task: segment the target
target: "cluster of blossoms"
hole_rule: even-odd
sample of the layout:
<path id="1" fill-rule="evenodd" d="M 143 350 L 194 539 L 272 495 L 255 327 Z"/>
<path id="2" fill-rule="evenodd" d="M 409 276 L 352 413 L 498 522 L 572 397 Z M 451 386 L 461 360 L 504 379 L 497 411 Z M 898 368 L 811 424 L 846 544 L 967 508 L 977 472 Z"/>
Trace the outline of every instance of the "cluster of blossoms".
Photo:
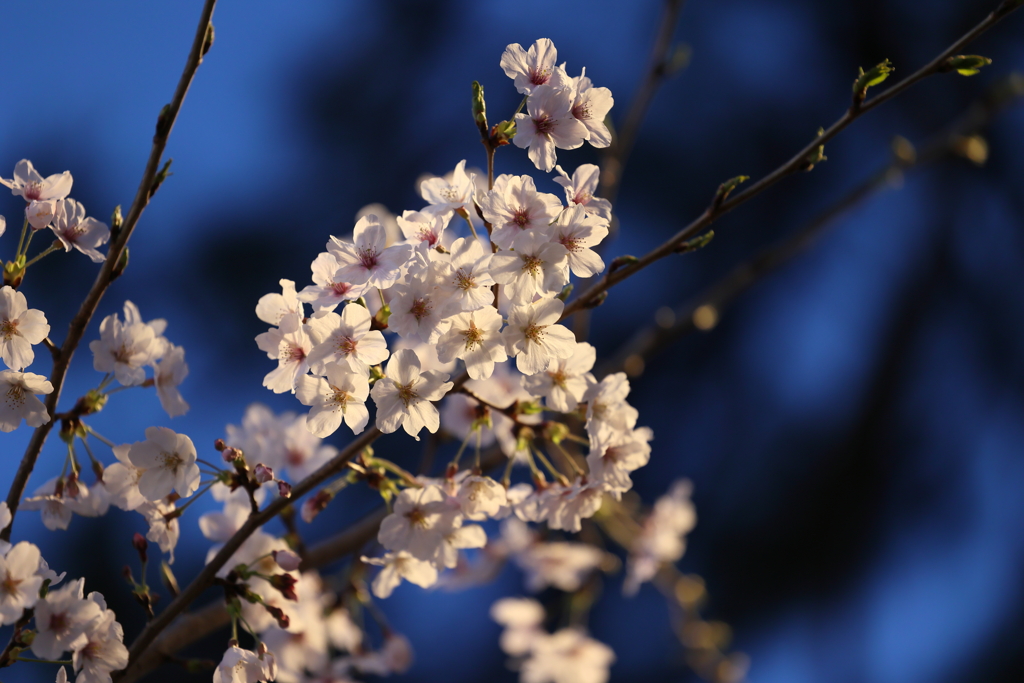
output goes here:
<path id="1" fill-rule="evenodd" d="M 113 611 L 108 608 L 103 595 L 97 592 L 84 593 L 84 579 L 78 579 L 58 589 L 53 588 L 65 578 L 50 569 L 36 545 L 23 541 L 13 545 L 0 541 L 0 625 L 18 624 L 23 628 L 29 624 L 26 614 L 34 619 L 35 631 L 29 647 L 35 656 L 48 660 L 58 659 L 66 652 L 72 652 L 72 663 L 77 683 L 110 683 L 110 673 L 124 668 L 128 661 L 128 651 L 123 642 L 123 630 Z M 5 502 L 0 504 L 0 526 L 7 526 L 13 518 Z M 58 680 L 67 675 L 62 667 Z"/>
<path id="2" fill-rule="evenodd" d="M 0 356 L 9 369 L 0 373 L 9 388 L 0 411 L 0 430 L 58 420 L 69 451 L 65 471 L 24 501 L 22 508 L 39 510 L 49 529 L 66 529 L 73 514 L 100 516 L 112 506 L 142 514 L 149 530 L 134 541 L 146 570 L 146 538 L 173 559 L 184 509 L 206 491 L 223 507 L 199 517 L 199 529 L 210 542 L 208 563 L 273 499 L 290 498 L 292 487 L 340 456 L 325 440 L 344 426 L 359 435 L 372 423 L 382 434 L 401 430 L 418 441 L 423 431 L 462 443 L 442 477 L 415 476 L 367 448 L 346 463 L 350 471 L 303 502 L 300 516 L 309 523 L 343 487 L 362 481 L 380 493 L 389 506 L 372 546 L 347 568 L 341 588 L 304 565 L 295 526 L 283 537 L 252 527 L 216 575 L 233 623 L 233 637 L 213 675 L 214 682 L 347 682 L 357 676 L 402 673 L 412 664 L 411 646 L 369 602 L 389 597 L 404 580 L 422 587 L 462 587 L 486 581 L 507 561 L 523 570 L 527 590 L 583 591 L 602 572 L 619 567 L 616 557 L 592 544 L 570 539 L 592 517 L 599 528 L 624 510 L 621 497 L 632 488 L 631 474 L 650 460 L 652 432 L 638 423 L 625 373 L 595 378 L 596 349 L 560 324 L 573 277 L 590 278 L 606 270 L 596 248 L 609 233 L 613 207 L 598 196 L 599 167 L 584 163 L 570 175 L 556 164 L 555 148 L 606 147 L 612 139 L 604 120 L 613 102 L 608 88 L 595 88 L 585 74 L 569 77 L 549 40 L 539 40 L 528 50 L 510 44 L 500 63 L 525 99 L 505 133 L 535 164 L 564 196 L 544 191 L 530 175 L 486 177 L 459 162 L 448 176 L 425 178 L 418 187 L 426 205 L 394 217 L 382 207 L 360 213 L 350 239 L 333 237 L 311 265 L 313 283 L 299 290 L 291 279 L 259 300 L 255 313 L 270 326 L 255 342 L 276 363 L 263 382 L 275 394 L 292 393 L 308 412 L 279 414 L 254 404 L 216 445 L 218 463 L 201 460 L 191 439 L 166 427 L 149 427 L 143 440 L 117 446 L 96 434 L 83 420 L 105 406 L 111 394 L 133 387 L 153 387 L 170 418 L 189 410 L 178 389 L 188 372 L 183 350 L 165 338 L 165 320 L 144 320 L 134 303 L 103 319 L 90 349 L 103 381 L 70 411 L 51 416 L 36 395 L 53 392 L 46 378 L 24 372 L 50 331 L 44 315 L 28 306 L 11 273 L 30 264 L 22 248 L 0 294 Z M 70 649 L 79 682 L 104 681 L 128 663 L 120 626 L 97 593 L 84 597 L 82 581 L 48 593 L 56 578 L 29 542 L 3 548 L 0 615 L 9 625 L 34 608 L 38 627 L 32 651 L 51 659 Z M 582 623 L 548 634 L 542 627 L 545 611 L 533 600 L 508 598 L 491 611 L 506 628 L 501 647 L 518 662 L 525 683 L 603 683 L 615 658 L 610 648 L 586 636 Z M 24 160 L 5 184 L 27 201 L 25 230 L 51 228 L 66 251 L 74 247 L 99 262 L 110 231 L 70 198 L 70 173 L 44 179 Z M 685 482 L 658 503 L 627 545 L 627 593 L 651 579 L 662 565 L 679 559 L 694 518 Z M 83 483 L 74 445 L 91 437 L 108 444 L 116 461 L 104 467 L 89 451 L 96 483 Z M 500 481 L 487 475 L 483 451 L 508 461 Z M 154 596 L 128 572 L 136 599 L 152 614 Z M 379 623 L 377 646 L 363 624 L 366 613 Z M 239 645 L 239 623 L 256 642 L 252 650 Z M 461 457 L 473 445 L 475 464 L 464 467 Z"/>

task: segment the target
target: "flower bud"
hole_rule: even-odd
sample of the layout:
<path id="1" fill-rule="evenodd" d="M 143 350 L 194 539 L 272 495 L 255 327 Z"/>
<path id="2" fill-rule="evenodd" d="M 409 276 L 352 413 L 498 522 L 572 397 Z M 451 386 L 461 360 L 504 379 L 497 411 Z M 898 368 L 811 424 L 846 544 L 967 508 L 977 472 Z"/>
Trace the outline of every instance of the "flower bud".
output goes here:
<path id="1" fill-rule="evenodd" d="M 276 550 L 272 552 L 273 560 L 285 571 L 294 571 L 298 569 L 302 559 L 295 553 L 289 550 Z"/>
<path id="2" fill-rule="evenodd" d="M 309 523 L 321 512 L 324 510 L 333 498 L 333 494 L 325 490 L 321 490 L 305 501 L 302 506 L 301 511 L 301 516 L 304 522 Z"/>
<path id="3" fill-rule="evenodd" d="M 266 483 L 275 479 L 273 469 L 260 463 L 255 466 L 254 473 L 255 480 L 260 484 Z"/>
<path id="4" fill-rule="evenodd" d="M 137 532 L 133 535 L 132 544 L 140 556 L 140 560 L 144 563 L 147 562 L 147 556 L 148 540 L 141 534 Z"/>
<path id="5" fill-rule="evenodd" d="M 280 497 L 285 498 L 291 498 L 291 485 L 284 481 L 278 481 L 278 492 Z"/>
<path id="6" fill-rule="evenodd" d="M 276 574 L 271 577 L 270 583 L 276 589 L 287 599 L 293 601 L 297 601 L 297 595 L 295 589 L 297 581 L 294 577 L 288 574 Z"/>

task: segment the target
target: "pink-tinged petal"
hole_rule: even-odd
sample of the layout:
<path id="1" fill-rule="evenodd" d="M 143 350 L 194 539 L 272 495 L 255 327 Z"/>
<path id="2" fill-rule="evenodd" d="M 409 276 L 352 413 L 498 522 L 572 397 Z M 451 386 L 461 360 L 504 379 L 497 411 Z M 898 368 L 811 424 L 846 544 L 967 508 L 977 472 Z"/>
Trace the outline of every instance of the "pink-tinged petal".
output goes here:
<path id="1" fill-rule="evenodd" d="M 363 403 L 350 403 L 347 407 L 344 414 L 344 421 L 352 430 L 354 434 L 358 434 L 363 431 L 369 420 L 369 411 Z"/>
<path id="2" fill-rule="evenodd" d="M 325 438 L 337 431 L 341 424 L 343 418 L 343 414 L 340 408 L 333 404 L 323 403 L 318 403 L 311 408 L 306 420 L 306 426 L 310 433 L 321 438 Z"/>
<path id="3" fill-rule="evenodd" d="M 529 149 L 528 156 L 537 168 L 545 172 L 550 172 L 555 165 L 556 159 L 555 144 L 549 137 L 537 135 L 534 139 Z"/>
<path id="4" fill-rule="evenodd" d="M 402 349 L 393 354 L 386 368 L 387 377 L 399 385 L 409 385 L 420 376 L 421 366 L 419 359 L 414 350 L 408 349 Z"/>

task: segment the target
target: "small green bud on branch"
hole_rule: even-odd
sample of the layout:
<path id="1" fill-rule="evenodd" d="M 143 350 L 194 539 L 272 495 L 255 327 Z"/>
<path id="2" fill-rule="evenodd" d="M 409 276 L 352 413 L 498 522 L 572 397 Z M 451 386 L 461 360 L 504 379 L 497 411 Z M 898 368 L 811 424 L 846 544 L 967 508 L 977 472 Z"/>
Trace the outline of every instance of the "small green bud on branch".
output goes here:
<path id="1" fill-rule="evenodd" d="M 868 88 L 875 86 L 885 81 L 894 70 L 889 59 L 887 59 L 873 67 L 866 72 L 861 68 L 853 86 L 854 101 L 853 105 L 855 110 L 858 109 L 866 97 Z"/>
<path id="2" fill-rule="evenodd" d="M 701 249 L 708 245 L 713 239 L 715 234 L 713 230 L 709 230 L 708 232 L 686 241 L 677 247 L 675 251 L 680 254 L 687 253 Z"/>
<path id="3" fill-rule="evenodd" d="M 740 175 L 732 178 L 720 184 L 717 190 L 713 201 L 712 208 L 716 211 L 728 197 L 731 192 L 742 183 L 749 180 L 749 176 Z"/>
<path id="4" fill-rule="evenodd" d="M 158 190 L 162 184 L 172 173 L 170 173 L 169 169 L 174 159 L 168 159 L 154 178 L 149 191 L 149 198 L 152 199 L 152 198 Z"/>
<path id="5" fill-rule="evenodd" d="M 939 70 L 943 72 L 955 71 L 961 75 L 966 76 L 972 76 L 978 74 L 980 69 L 991 64 L 992 60 L 986 57 L 978 55 L 960 55 L 948 58 Z"/>
<path id="6" fill-rule="evenodd" d="M 474 121 L 480 131 L 482 137 L 485 141 L 489 138 L 486 113 L 486 107 L 483 88 L 478 81 L 472 81 L 472 112 Z"/>

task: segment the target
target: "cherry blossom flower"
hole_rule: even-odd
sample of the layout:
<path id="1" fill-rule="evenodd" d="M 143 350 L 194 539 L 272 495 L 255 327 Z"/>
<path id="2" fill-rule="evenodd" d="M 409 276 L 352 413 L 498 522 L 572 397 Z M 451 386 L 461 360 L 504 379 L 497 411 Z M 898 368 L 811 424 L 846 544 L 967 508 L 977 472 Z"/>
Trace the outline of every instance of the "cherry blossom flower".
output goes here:
<path id="1" fill-rule="evenodd" d="M 474 524 L 457 527 L 444 534 L 439 561 L 440 565 L 447 568 L 454 568 L 458 566 L 459 556 L 459 550 L 477 548 L 483 548 L 487 543 L 487 536 L 482 526 Z"/>
<path id="2" fill-rule="evenodd" d="M 15 166 L 13 179 L 9 180 L 0 177 L 0 184 L 12 189 L 12 194 L 23 197 L 28 204 L 26 208 L 26 216 L 33 229 L 38 230 L 46 227 L 52 220 L 57 200 L 66 198 L 70 191 L 73 181 L 70 172 L 66 171 L 62 174 L 54 174 L 44 179 L 34 168 L 30 161 L 23 159 Z"/>
<path id="3" fill-rule="evenodd" d="M 405 489 L 396 497 L 392 513 L 382 520 L 377 537 L 383 547 L 394 552 L 406 551 L 419 560 L 439 563 L 443 550 L 444 537 L 460 524 L 458 509 L 447 504 L 444 492 L 438 486 L 426 486 L 418 488 Z"/>
<path id="4" fill-rule="evenodd" d="M 523 386 L 532 395 L 545 397 L 546 407 L 561 412 L 571 412 L 575 410 L 590 386 L 596 384 L 596 380 L 590 372 L 596 360 L 596 349 L 585 341 L 576 345 L 571 356 L 564 359 L 551 359 L 545 371 L 532 375 L 523 377 Z"/>
<path id="5" fill-rule="evenodd" d="M 59 589 L 48 592 L 47 596 L 39 600 L 35 607 L 35 620 L 37 632 L 31 646 L 32 651 L 39 657 L 45 659 L 58 659 L 64 651 L 79 649 L 87 644 L 86 632 L 94 620 L 98 620 L 102 615 L 102 609 L 96 602 L 84 598 L 84 579 L 78 579 Z"/>
<path id="6" fill-rule="evenodd" d="M 73 247 L 87 256 L 95 263 L 102 263 L 107 257 L 96 249 L 109 240 L 110 232 L 106 224 L 92 217 L 86 217 L 85 206 L 72 199 L 61 199 L 56 202 L 53 221 L 50 226 L 68 253 Z"/>
<path id="7" fill-rule="evenodd" d="M 550 84 L 536 86 L 532 92 L 527 103 L 528 113 L 520 113 L 516 115 L 516 133 L 512 141 L 516 146 L 524 149 L 529 148 L 528 156 L 538 169 L 548 173 L 554 168 L 556 161 L 555 148 L 570 150 L 580 147 L 589 135 L 588 129 L 572 115 L 573 98 L 574 94 L 571 88 L 557 88 Z"/>
<path id="8" fill-rule="evenodd" d="M 696 526 L 696 513 L 690 498 L 692 486 L 688 480 L 677 480 L 667 493 L 657 500 L 651 513 L 645 520 L 640 535 L 635 538 L 627 562 L 623 592 L 627 595 L 635 594 L 643 582 L 651 580 L 663 564 L 677 561 L 683 556 L 686 547 L 685 536 Z"/>
<path id="9" fill-rule="evenodd" d="M 606 439 L 598 441 L 596 449 L 592 449 L 587 458 L 590 479 L 603 484 L 618 500 L 622 493 L 632 488 L 630 473 L 647 464 L 650 457 L 651 448 L 649 442 L 654 436 L 649 428 L 644 427 L 630 431 L 614 431 L 606 433 Z"/>
<path id="10" fill-rule="evenodd" d="M 558 174 L 553 180 L 564 187 L 568 206 L 574 205 L 583 206 L 587 213 L 599 217 L 606 223 L 610 223 L 612 219 L 612 207 L 610 201 L 595 196 L 599 183 L 600 170 L 598 166 L 593 164 L 583 164 L 576 169 L 571 178 L 560 166 L 556 166 L 555 170 Z"/>
<path id="11" fill-rule="evenodd" d="M 591 449 L 598 450 L 601 442 L 613 439 L 616 432 L 630 431 L 635 427 L 639 412 L 625 401 L 630 389 L 629 382 L 624 372 L 619 372 L 607 376 L 599 383 L 592 386 L 584 397 L 588 404 L 586 428 L 591 442 Z"/>
<path id="12" fill-rule="evenodd" d="M 149 527 L 146 537 L 149 541 L 157 543 L 162 552 L 169 554 L 168 564 L 174 564 L 174 550 L 180 537 L 180 527 L 177 516 L 170 519 L 166 516 L 176 509 L 174 504 L 161 500 L 153 502 L 146 501 L 134 510 L 143 515 Z"/>
<path id="13" fill-rule="evenodd" d="M 74 649 L 72 661 L 76 676 L 75 683 L 111 683 L 111 673 L 125 668 L 128 663 L 128 651 L 123 642 L 123 630 L 113 611 L 107 608 L 106 602 L 99 592 L 91 592 L 87 599 L 97 604 L 101 611 L 100 617 L 90 622 L 84 633 L 86 643 Z"/>
<path id="14" fill-rule="evenodd" d="M 282 289 L 281 293 L 269 293 L 260 298 L 256 307 L 256 313 L 259 319 L 271 325 L 280 326 L 284 318 L 296 316 L 302 318 L 302 306 L 297 295 L 294 281 L 282 279 L 278 282 Z"/>
<path id="15" fill-rule="evenodd" d="M 515 564 L 527 574 L 525 578 L 527 589 L 533 592 L 538 592 L 550 586 L 566 592 L 573 592 L 579 589 L 585 579 L 606 561 L 604 552 L 590 544 L 569 542 L 555 542 L 551 543 L 535 543 L 513 557 Z"/>
<path id="16" fill-rule="evenodd" d="M 1 214 L 0 217 L 0 235 L 1 237 L 4 233 L 6 229 L 6 220 Z"/>
<path id="17" fill-rule="evenodd" d="M 520 238 L 533 232 L 547 233 L 547 227 L 559 214 L 563 208 L 560 200 L 553 194 L 537 192 L 533 178 L 529 176 L 514 176 L 503 174 L 496 179 L 493 188 L 482 197 L 480 205 L 485 218 L 494 228 L 490 239 L 502 249 L 519 248 Z"/>
<path id="18" fill-rule="evenodd" d="M 369 394 L 369 385 L 364 375 L 351 372 L 349 368 L 339 363 L 332 363 L 326 366 L 326 379 L 308 376 L 299 377 L 295 394 L 301 404 L 312 407 L 306 421 L 306 426 L 313 435 L 323 438 L 337 431 L 343 420 L 357 434 L 363 431 L 369 419 L 369 414 L 365 402 Z"/>
<path id="19" fill-rule="evenodd" d="M 154 364 L 154 382 L 161 405 L 171 418 L 186 414 L 189 409 L 189 404 L 185 402 L 180 393 L 178 387 L 188 375 L 189 370 L 184 358 L 184 349 L 179 346 L 170 345 L 168 351 L 158 363 Z"/>
<path id="20" fill-rule="evenodd" d="M 320 312 L 309 319 L 308 326 L 313 347 L 307 359 L 314 373 L 323 375 L 329 362 L 342 362 L 353 372 L 368 375 L 370 366 L 381 363 L 389 357 L 386 341 L 380 331 L 371 329 L 371 315 L 366 308 L 357 304 L 350 304 L 345 306 L 340 315 L 333 312 Z"/>
<path id="21" fill-rule="evenodd" d="M 25 499 L 20 507 L 24 510 L 39 510 L 45 527 L 50 530 L 66 530 L 70 522 L 77 503 L 91 494 L 88 487 L 75 481 L 64 478 L 54 478 L 46 482 L 35 491 L 33 496 Z"/>
<path id="22" fill-rule="evenodd" d="M 53 390 L 52 384 L 43 376 L 31 373 L 16 372 L 12 370 L 1 370 L 0 378 L 0 431 L 10 432 L 18 428 L 22 420 L 30 427 L 39 427 L 49 422 L 50 417 L 43 403 L 36 395 L 50 394 Z"/>
<path id="23" fill-rule="evenodd" d="M 499 643 L 502 650 L 510 656 L 517 657 L 528 654 L 532 648 L 534 641 L 540 636 L 546 635 L 542 628 L 545 617 L 545 611 L 540 603 L 530 598 L 503 598 L 494 603 L 490 609 L 490 617 L 505 628 L 500 637 Z"/>
<path id="24" fill-rule="evenodd" d="M 481 242 L 475 239 L 460 238 L 451 243 L 450 258 L 441 264 L 442 271 L 439 284 L 440 294 L 450 305 L 450 310 L 477 310 L 491 305 L 493 298 L 491 288 L 495 283 L 489 272 L 491 254 L 485 252 Z"/>
<path id="25" fill-rule="evenodd" d="M 171 344 L 164 335 L 168 322 L 164 319 L 155 319 L 148 321 L 144 321 L 138 308 L 133 302 L 126 300 L 123 308 L 124 322 L 126 326 L 138 324 L 143 324 L 149 327 L 153 332 L 154 339 L 152 351 L 154 361 L 161 359 L 167 352 L 170 348 Z"/>
<path id="26" fill-rule="evenodd" d="M 289 316 L 283 319 L 280 329 L 280 337 L 276 357 L 278 361 L 278 367 L 267 374 L 264 379 L 263 385 L 275 393 L 294 392 L 298 379 L 308 372 L 310 365 L 308 357 L 313 347 L 312 342 L 304 325 L 297 318 Z"/>
<path id="27" fill-rule="evenodd" d="M 547 84 L 554 79 L 556 83 L 564 83 L 565 79 L 564 73 L 556 65 L 557 51 L 550 39 L 542 38 L 534 42 L 528 50 L 524 50 L 520 44 L 516 43 L 508 45 L 501 58 L 500 65 L 506 75 L 514 80 L 515 86 L 519 93 L 526 95 L 533 93 L 538 86 Z"/>
<path id="28" fill-rule="evenodd" d="M 163 350 L 153 327 L 145 323 L 125 321 L 123 324 L 116 313 L 104 318 L 100 326 L 100 339 L 90 342 L 89 347 L 93 354 L 94 369 L 100 372 L 113 373 L 118 382 L 125 386 L 131 386 L 143 383 L 145 379 L 145 366 L 152 363 Z"/>
<path id="29" fill-rule="evenodd" d="M 40 565 L 41 555 L 38 547 L 31 543 L 22 540 L 7 551 L 4 557 L 0 557 L 0 624 L 7 625 L 12 624 L 20 618 L 24 610 L 33 607 L 39 599 L 39 590 L 43 582 L 43 577 L 37 574 Z"/>
<path id="30" fill-rule="evenodd" d="M 137 467 L 132 463 L 129 455 L 131 444 L 113 446 L 112 450 L 118 462 L 105 467 L 103 474 L 103 482 L 109 494 L 111 504 L 123 510 L 129 511 L 134 510 L 144 503 L 146 499 L 139 490 L 137 483 L 145 470 Z"/>
<path id="31" fill-rule="evenodd" d="M 437 356 L 443 363 L 459 358 L 465 361 L 469 376 L 473 379 L 486 379 L 492 375 L 495 362 L 504 362 L 507 358 L 504 342 L 500 332 L 503 322 L 501 317 L 494 308 L 486 307 L 478 310 L 458 313 L 450 318 L 450 327 L 437 341 Z"/>
<path id="32" fill-rule="evenodd" d="M 541 513 L 549 528 L 577 533 L 581 530 L 581 519 L 590 518 L 600 509 L 606 487 L 601 483 L 577 478 L 570 486 L 552 485 L 546 491 L 542 504 Z"/>
<path id="33" fill-rule="evenodd" d="M 492 256 L 491 265 L 491 274 L 496 282 L 503 285 L 503 292 L 511 304 L 530 304 L 536 296 L 555 296 L 569 280 L 568 259 L 568 252 L 561 244 L 549 242 L 546 235 L 531 233 L 521 237 L 515 251 L 499 251 Z"/>
<path id="34" fill-rule="evenodd" d="M 338 649 L 348 651 L 355 651 L 361 648 L 364 635 L 362 629 L 354 622 L 347 609 L 340 607 L 331 611 L 325 618 L 326 631 L 331 644 Z"/>
<path id="35" fill-rule="evenodd" d="M 389 328 L 404 338 L 429 344 L 435 344 L 439 336 L 447 327 L 445 320 L 448 310 L 441 291 L 438 287 L 439 281 L 438 269 L 431 264 L 420 272 L 418 277 L 409 277 L 405 282 L 396 284 L 391 291 L 391 299 L 389 303 L 391 314 L 388 320 Z"/>
<path id="36" fill-rule="evenodd" d="M 419 188 L 422 198 L 430 204 L 423 210 L 441 216 L 450 217 L 451 213 L 460 209 L 467 211 L 472 209 L 472 201 L 475 189 L 475 174 L 466 174 L 465 169 L 466 160 L 462 160 L 455 167 L 450 180 L 440 177 L 429 178 L 422 181 Z"/>
<path id="37" fill-rule="evenodd" d="M 41 343 L 49 335 L 50 328 L 42 311 L 35 309 L 28 309 L 25 295 L 9 286 L 3 286 L 0 290 L 0 357 L 11 370 L 21 371 L 34 361 L 33 345 Z"/>
<path id="38" fill-rule="evenodd" d="M 446 373 L 434 371 L 420 372 L 420 360 L 412 350 L 404 349 L 393 354 L 386 367 L 386 376 L 374 384 L 371 395 L 377 407 L 376 425 L 383 433 L 393 433 L 400 425 L 411 436 L 417 439 L 419 431 L 425 427 L 432 434 L 439 428 L 439 416 L 437 408 L 430 402 L 440 400 L 453 386 Z"/>
<path id="39" fill-rule="evenodd" d="M 337 450 L 334 446 L 323 444 L 321 438 L 311 433 L 307 414 L 295 416 L 288 412 L 290 421 L 282 418 L 281 422 L 283 431 L 276 448 L 280 449 L 275 453 L 267 452 L 266 455 L 272 456 L 267 462 L 285 471 L 291 480 L 298 481 L 306 477 L 337 454 Z M 264 488 L 274 488 L 271 483 Z M 261 490 L 256 494 L 262 494 Z"/>
<path id="40" fill-rule="evenodd" d="M 269 652 L 261 656 L 252 651 L 243 649 L 234 643 L 226 651 L 221 661 L 213 673 L 213 683 L 248 683 L 273 682 L 277 677 L 277 668 L 275 660 Z"/>
<path id="41" fill-rule="evenodd" d="M 150 427 L 145 430 L 146 440 L 133 443 L 128 454 L 133 466 L 145 470 L 138 480 L 139 490 L 148 501 L 156 501 L 165 497 L 174 489 L 180 497 L 188 497 L 198 489 L 200 478 L 200 471 L 196 462 L 197 454 L 191 439 L 187 436 L 163 427 Z"/>
<path id="42" fill-rule="evenodd" d="M 614 652 L 606 645 L 586 636 L 579 630 L 572 628 L 564 628 L 551 635 L 535 639 L 531 649 L 532 655 L 522 663 L 520 683 L 605 683 L 609 677 L 609 668 L 615 661 Z"/>
<path id="43" fill-rule="evenodd" d="M 427 248 L 433 248 L 437 246 L 448 246 L 441 240 L 445 235 L 444 231 L 451 218 L 451 214 L 433 214 L 428 212 L 410 211 L 405 211 L 402 216 L 397 218 L 397 223 L 408 243 L 414 246 L 423 246 Z"/>
<path id="44" fill-rule="evenodd" d="M 594 88 L 590 78 L 586 76 L 584 67 L 580 77 L 573 79 L 575 96 L 572 107 L 572 115 L 586 127 L 589 133 L 588 141 L 595 147 L 604 148 L 610 145 L 612 138 L 611 134 L 605 122 L 607 115 L 614 103 L 610 90 L 604 87 Z"/>
<path id="45" fill-rule="evenodd" d="M 13 179 L 9 180 L 0 177 L 0 184 L 11 189 L 13 195 L 22 197 L 28 202 L 40 200 L 54 200 L 66 198 L 71 190 L 73 180 L 70 172 L 66 171 L 61 174 L 54 174 L 44 179 L 35 169 L 31 161 L 24 159 L 16 163 Z"/>
<path id="46" fill-rule="evenodd" d="M 512 307 L 509 312 L 508 323 L 502 333 L 510 356 L 516 356 L 518 370 L 526 375 L 536 374 L 547 367 L 551 359 L 568 358 L 574 353 L 576 343 L 573 333 L 564 326 L 556 324 L 564 308 L 564 303 L 556 299 L 542 299 L 533 303 Z"/>
<path id="47" fill-rule="evenodd" d="M 327 310 L 332 311 L 343 301 L 354 300 L 364 295 L 368 288 L 366 284 L 357 285 L 337 279 L 337 274 L 342 266 L 330 252 L 321 252 L 311 265 L 313 285 L 306 286 L 297 296 L 299 301 L 310 303 L 315 310 Z"/>
<path id="48" fill-rule="evenodd" d="M 354 228 L 353 242 L 344 241 L 332 236 L 327 248 L 341 266 L 335 275 L 336 279 L 358 285 L 366 284 L 371 287 L 387 288 L 400 278 L 402 267 L 411 255 L 412 246 L 407 244 L 386 247 L 386 232 L 375 215 L 369 215 L 359 219 Z"/>
<path id="49" fill-rule="evenodd" d="M 584 207 L 576 205 L 565 210 L 552 225 L 551 241 L 562 245 L 568 252 L 568 266 L 572 273 L 582 278 L 589 278 L 603 271 L 605 267 L 603 260 L 591 247 L 596 246 L 608 235 L 608 229 L 599 219 L 586 211 Z"/>
<path id="50" fill-rule="evenodd" d="M 339 660 L 335 669 L 339 672 L 346 672 L 351 668 L 368 675 L 383 676 L 403 673 L 409 669 L 413 661 L 413 654 L 411 645 L 406 637 L 396 633 L 392 632 L 385 635 L 383 647 L 379 650 L 355 655 Z"/>
<path id="51" fill-rule="evenodd" d="M 361 557 L 362 561 L 367 564 L 383 567 L 371 584 L 373 594 L 380 599 L 384 599 L 390 596 L 395 588 L 400 584 L 402 579 L 424 588 L 430 587 L 436 583 L 438 576 L 438 570 L 432 563 L 415 558 L 408 551 L 401 551 L 396 553 L 388 553 L 380 558 Z"/>

